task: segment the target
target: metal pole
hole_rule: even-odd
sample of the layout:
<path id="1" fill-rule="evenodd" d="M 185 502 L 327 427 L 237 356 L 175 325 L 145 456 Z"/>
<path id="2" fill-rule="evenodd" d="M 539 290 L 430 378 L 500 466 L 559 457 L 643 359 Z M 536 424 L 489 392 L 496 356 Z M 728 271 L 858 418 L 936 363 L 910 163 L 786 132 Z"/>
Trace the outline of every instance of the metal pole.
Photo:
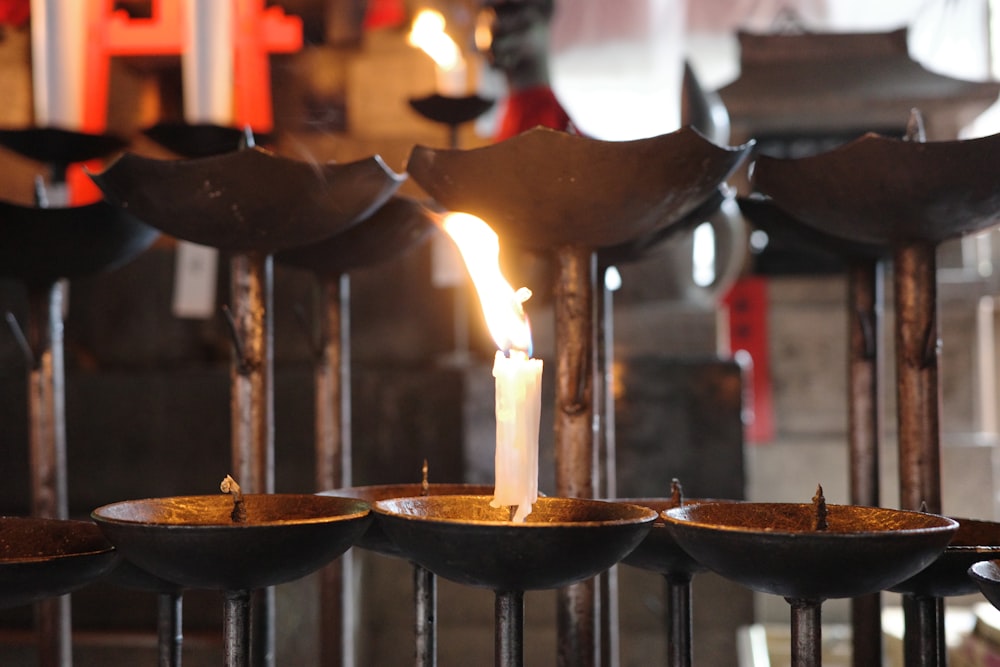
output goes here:
<path id="1" fill-rule="evenodd" d="M 665 599 L 666 603 L 665 614 L 668 628 L 667 635 L 667 667 L 691 667 L 692 661 L 692 645 L 691 575 L 665 575 L 666 593 Z"/>
<path id="2" fill-rule="evenodd" d="M 352 470 L 350 387 L 350 282 L 347 274 L 322 278 L 319 288 L 321 321 L 319 357 L 314 369 L 316 436 L 316 483 L 318 492 L 351 486 Z M 320 571 L 321 602 L 320 615 L 320 641 L 321 664 L 325 667 L 354 667 L 356 660 L 355 634 L 357 613 L 353 581 L 354 573 L 353 551 L 349 550 L 338 559 Z"/>
<path id="3" fill-rule="evenodd" d="M 413 570 L 415 609 L 415 667 L 435 667 L 437 663 L 436 636 L 436 624 L 437 596 L 436 575 L 419 565 L 414 565 Z"/>
<path id="4" fill-rule="evenodd" d="M 598 284 L 595 290 L 597 331 L 595 348 L 596 360 L 595 405 L 600 406 L 597 446 L 598 452 L 598 462 L 599 498 L 617 498 L 615 419 L 615 404 L 613 390 L 614 338 L 613 291 L 606 286 L 605 275 L 608 269 L 598 270 Z M 600 664 L 604 667 L 618 667 L 620 663 L 618 566 L 615 565 L 599 575 L 600 593 L 600 637 L 601 657 Z"/>
<path id="5" fill-rule="evenodd" d="M 944 631 L 944 604 L 942 598 L 906 594 L 902 596 L 905 629 L 904 640 L 904 664 L 910 667 L 944 667 L 947 663 L 947 649 Z"/>
<path id="6" fill-rule="evenodd" d="M 933 513 L 941 513 L 940 444 L 938 366 L 938 335 L 936 311 L 936 266 L 935 245 L 916 242 L 899 246 L 894 252 L 895 324 L 899 450 L 900 506 L 907 510 L 924 510 Z"/>
<path id="7" fill-rule="evenodd" d="M 791 607 L 791 635 L 792 667 L 820 667 L 822 663 L 821 622 L 821 601 L 786 598 Z"/>
<path id="8" fill-rule="evenodd" d="M 273 262 L 270 255 L 257 252 L 235 254 L 231 261 L 231 319 L 236 353 L 231 369 L 231 393 L 232 459 L 234 475 L 247 493 L 274 493 L 273 350 Z M 252 647 L 251 655 L 255 665 L 273 667 L 275 662 L 275 600 L 273 586 L 254 593 Z"/>
<path id="9" fill-rule="evenodd" d="M 251 592 L 244 590 L 239 591 L 229 591 L 224 594 L 224 667 L 250 667 L 251 641 L 250 625 L 251 613 Z"/>
<path id="10" fill-rule="evenodd" d="M 523 667 L 523 638 L 524 612 L 523 591 L 498 591 L 495 595 L 495 667 Z"/>
<path id="11" fill-rule="evenodd" d="M 29 417 L 29 440 L 31 473 L 32 513 L 35 517 L 62 519 L 68 518 L 68 500 L 66 467 L 65 384 L 63 329 L 63 314 L 64 286 L 59 281 L 40 285 L 29 285 L 27 289 L 29 308 L 26 339 L 29 368 L 27 382 Z M 71 606 L 69 596 L 60 596 L 35 603 L 35 618 L 40 667 L 66 667 L 72 664 Z"/>
<path id="12" fill-rule="evenodd" d="M 879 482 L 879 457 L 881 434 L 881 415 L 880 387 L 883 293 L 882 268 L 879 260 L 858 260 L 848 267 L 848 314 L 849 366 L 848 379 L 850 502 L 855 505 L 878 507 L 880 503 Z M 850 601 L 853 645 L 852 664 L 857 667 L 881 664 L 882 657 L 881 593 L 875 593 L 855 598 Z"/>
<path id="13" fill-rule="evenodd" d="M 182 660 L 183 632 L 182 628 L 183 598 L 180 592 L 158 594 L 158 667 L 181 667 Z"/>
<path id="14" fill-rule="evenodd" d="M 586 247 L 564 246 L 557 250 L 558 273 L 555 291 L 555 336 L 557 357 L 555 399 L 555 478 L 557 495 L 572 498 L 592 498 L 596 489 L 596 451 L 595 442 L 593 368 L 595 336 L 594 297 L 597 255 Z M 596 577 L 562 588 L 557 593 L 557 664 L 561 667 L 586 667 L 595 665 L 600 653 Z"/>

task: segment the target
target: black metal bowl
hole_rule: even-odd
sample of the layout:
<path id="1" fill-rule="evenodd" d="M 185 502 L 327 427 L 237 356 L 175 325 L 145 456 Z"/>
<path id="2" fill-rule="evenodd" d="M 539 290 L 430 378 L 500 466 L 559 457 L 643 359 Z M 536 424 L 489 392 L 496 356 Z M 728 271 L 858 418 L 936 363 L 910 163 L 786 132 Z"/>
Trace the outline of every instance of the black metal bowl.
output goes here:
<path id="1" fill-rule="evenodd" d="M 958 522 L 942 516 L 919 512 L 845 505 L 827 505 L 827 530 L 815 530 L 816 508 L 813 504 L 777 503 L 717 503 L 711 502 L 670 509 L 662 514 L 680 546 L 704 566 L 755 591 L 791 598 L 819 600 L 859 596 L 888 588 L 924 569 L 939 556 L 958 529 Z"/>
<path id="2" fill-rule="evenodd" d="M 508 507 L 490 507 L 491 495 L 439 495 L 378 501 L 373 505 L 377 520 L 387 535 L 408 558 L 435 574 L 463 584 L 503 591 L 520 591 L 555 588 L 588 578 L 611 567 L 637 546 L 651 528 L 657 512 L 641 506 L 595 500 L 545 497 L 539 498 L 524 523 L 511 523 Z"/>
<path id="3" fill-rule="evenodd" d="M 927 567 L 912 577 L 890 588 L 891 591 L 931 597 L 943 597 L 963 595 L 974 593 L 978 588 L 975 581 L 969 577 L 968 570 L 975 563 L 1000 557 L 1000 523 L 989 521 L 960 518 L 954 518 L 959 524 L 958 529 L 944 551 Z"/>
<path id="4" fill-rule="evenodd" d="M 341 554 L 364 532 L 371 520 L 370 505 L 357 499 L 306 494 L 248 494 L 244 496 L 247 513 L 247 521 L 234 522 L 231 517 L 234 503 L 229 495 L 184 496 L 124 501 L 95 509 L 92 516 L 107 537 L 130 562 L 155 576 L 183 587 L 232 591 L 256 589 L 295 580 L 321 567 Z"/>
<path id="5" fill-rule="evenodd" d="M 51 597 L 59 596 L 80 588 L 107 574 L 116 565 L 119 555 L 94 522 L 22 517 L 0 517 L 0 608 L 14 607 Z"/>

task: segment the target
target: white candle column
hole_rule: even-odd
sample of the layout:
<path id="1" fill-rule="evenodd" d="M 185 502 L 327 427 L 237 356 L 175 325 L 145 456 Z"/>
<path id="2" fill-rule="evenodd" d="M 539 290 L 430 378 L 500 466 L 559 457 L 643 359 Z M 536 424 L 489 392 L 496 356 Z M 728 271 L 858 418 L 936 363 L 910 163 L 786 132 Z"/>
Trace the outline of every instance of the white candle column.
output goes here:
<path id="1" fill-rule="evenodd" d="M 495 458 L 495 490 L 491 506 L 496 506 L 518 507 L 512 517 L 513 522 L 522 522 L 529 513 L 538 496 L 538 444 L 541 407 L 541 388 L 543 364 L 541 360 L 528 358 L 527 354 L 514 349 L 507 358 L 500 350 L 496 353 L 493 373 L 495 380 L 496 443 Z"/>
<path id="2" fill-rule="evenodd" d="M 207 123 L 226 126 L 232 123 L 233 113 L 234 47 L 233 2 L 229 0 L 186 0 L 185 41 L 181 59 L 184 115 L 186 122 L 193 124 Z"/>
<path id="3" fill-rule="evenodd" d="M 84 48 L 86 23 L 85 19 L 86 3 L 80 0 L 31 0 L 31 26 L 32 76 L 35 124 L 39 126 L 54 126 L 66 129 L 78 129 L 82 117 Z"/>

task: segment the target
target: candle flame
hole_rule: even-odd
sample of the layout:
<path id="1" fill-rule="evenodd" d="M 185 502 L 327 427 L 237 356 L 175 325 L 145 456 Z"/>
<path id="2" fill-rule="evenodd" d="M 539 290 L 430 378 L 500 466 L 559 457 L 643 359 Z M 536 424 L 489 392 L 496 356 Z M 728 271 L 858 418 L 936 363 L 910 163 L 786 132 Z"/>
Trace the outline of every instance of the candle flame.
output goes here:
<path id="1" fill-rule="evenodd" d="M 409 44 L 422 50 L 443 70 L 451 71 L 464 66 L 464 59 L 458 46 L 455 42 L 445 31 L 446 22 L 444 16 L 436 10 L 424 9 L 419 12 L 414 19 L 407 40 Z"/>
<path id="2" fill-rule="evenodd" d="M 442 228 L 452 239 L 458 248 L 479 296 L 488 328 L 499 349 L 505 353 L 516 350 L 531 356 L 532 346 L 530 325 L 522 304 L 531 296 L 531 291 L 525 287 L 515 290 L 503 276 L 499 264 L 499 237 L 482 219 L 467 213 L 453 212 L 446 215 L 441 223 Z"/>

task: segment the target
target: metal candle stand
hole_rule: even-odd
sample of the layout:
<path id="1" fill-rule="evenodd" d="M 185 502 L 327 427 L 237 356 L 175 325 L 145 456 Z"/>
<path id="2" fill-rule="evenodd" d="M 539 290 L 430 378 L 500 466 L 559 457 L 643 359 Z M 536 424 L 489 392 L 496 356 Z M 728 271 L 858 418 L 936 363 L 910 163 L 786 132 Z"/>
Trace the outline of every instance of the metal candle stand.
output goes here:
<path id="1" fill-rule="evenodd" d="M 666 589 L 664 616 L 667 630 L 666 635 L 667 667 L 690 667 L 693 663 L 691 585 L 694 574 L 708 569 L 685 552 L 674 538 L 662 516 L 658 516 L 646 538 L 629 554 L 621 560 L 622 564 L 657 573 L 664 577 Z M 714 499 L 684 499 L 679 482 L 675 479 L 672 483 L 670 498 L 620 498 L 615 501 L 651 508 L 660 515 L 667 510 L 700 502 L 740 502 Z"/>
<path id="2" fill-rule="evenodd" d="M 759 157 L 752 177 L 756 188 L 794 218 L 829 235 L 884 246 L 892 251 L 895 301 L 895 329 L 899 454 L 900 504 L 903 509 L 941 512 L 941 503 L 936 266 L 936 248 L 942 241 L 995 226 L 1000 214 L 1000 193 L 992 176 L 1000 166 L 1000 135 L 970 140 L 941 142 L 903 141 L 869 134 L 844 146 L 816 156 L 790 160 Z M 907 636 L 903 645 L 912 664 L 932 664 L 943 651 L 943 607 L 941 599 L 904 596 Z M 933 618 L 940 631 L 916 633 L 920 618 Z M 911 137 L 919 139 L 919 132 L 912 130 Z"/>
<path id="3" fill-rule="evenodd" d="M 750 145 L 734 149 L 720 148 L 689 128 L 656 137 L 627 142 L 604 142 L 539 127 L 494 145 L 470 150 L 440 150 L 419 146 L 412 150 L 406 171 L 441 206 L 474 214 L 486 220 L 511 245 L 548 254 L 555 263 L 556 414 L 555 419 L 556 496 L 590 498 L 596 494 L 594 412 L 594 379 L 596 251 L 646 237 L 677 222 L 711 196 L 747 155 Z M 558 664 L 580 666 L 593 665 L 597 655 L 596 589 L 591 579 L 558 591 Z"/>
<path id="4" fill-rule="evenodd" d="M 338 557 L 365 532 L 372 518 L 369 504 L 355 499 L 298 494 L 237 494 L 234 499 L 227 495 L 174 497 L 124 501 L 95 509 L 91 517 L 124 557 L 144 571 L 181 587 L 215 590 L 223 592 L 223 642 L 225 667 L 249 667 L 260 659 L 253 657 L 254 638 L 251 629 L 252 592 L 301 578 Z"/>
<path id="5" fill-rule="evenodd" d="M 508 507 L 490 507 L 491 495 L 437 495 L 378 501 L 374 506 L 377 523 L 401 552 L 433 573 L 462 584 L 493 589 L 495 596 L 495 629 L 494 664 L 498 667 L 520 667 L 523 663 L 523 594 L 529 590 L 557 588 L 595 575 L 615 564 L 644 538 L 657 514 L 652 510 L 640 506 L 572 498 L 539 498 L 524 523 L 511 523 Z"/>
<path id="6" fill-rule="evenodd" d="M 28 368 L 27 381 L 32 501 L 32 515 L 43 518 L 64 519 L 68 516 L 64 396 L 65 386 L 63 355 L 63 279 L 110 270 L 132 259 L 151 244 L 157 232 L 101 202 L 84 206 L 67 206 L 46 186 L 46 179 L 39 179 L 39 207 L 26 207 L 0 201 L 0 274 L 21 281 L 27 289 L 28 307 L 27 327 L 22 328 L 11 312 L 5 316 L 24 354 Z M 124 146 L 124 142 L 115 136 L 79 133 L 56 128 L 31 128 L 16 130 L 0 130 L 0 144 L 30 159 L 44 163 L 50 171 L 47 183 L 63 185 L 68 165 L 108 155 Z M 36 606 L 41 666 L 70 664 L 71 658 L 70 616 L 69 597 L 41 600 Z"/>
<path id="7" fill-rule="evenodd" d="M 417 562 L 413 562 L 415 623 L 415 666 L 420 667 L 432 667 L 437 664 L 437 635 L 436 630 L 437 608 L 437 584 L 435 575 Z M 325 494 L 358 498 L 373 504 L 378 501 L 418 496 L 459 495 L 484 495 L 493 493 L 493 485 L 427 483 L 426 479 L 420 484 L 373 485 L 369 486 L 340 488 L 325 492 Z M 356 544 L 358 547 L 391 557 L 407 558 L 406 554 L 388 537 L 378 522 L 374 522 Z M 336 604 L 336 599 L 331 594 L 331 598 Z"/>
<path id="8" fill-rule="evenodd" d="M 402 254 L 425 240 L 433 228 L 433 222 L 424 206 L 412 199 L 395 195 L 369 216 L 342 232 L 317 243 L 280 252 L 276 256 L 277 261 L 313 272 L 318 280 L 319 337 L 314 343 L 315 357 L 314 379 L 316 414 L 316 487 L 319 492 L 350 487 L 352 474 L 350 395 L 350 303 L 349 272 L 354 269 L 374 265 Z M 353 629 L 356 624 L 352 586 L 352 555 L 350 551 L 321 573 L 321 628 L 323 637 L 332 641 L 323 643 L 323 665 L 354 665 Z M 433 615 L 433 594 L 417 595 L 432 606 L 422 616 Z"/>
<path id="9" fill-rule="evenodd" d="M 109 201 L 123 207 L 152 226 L 178 238 L 231 252 L 231 303 L 226 313 L 236 351 L 231 368 L 232 472 L 250 493 L 274 492 L 272 252 L 318 241 L 345 229 L 377 208 L 399 187 L 405 177 L 391 172 L 378 156 L 350 163 L 316 165 L 286 158 L 252 146 L 242 150 L 189 160 L 157 160 L 126 153 L 101 173 L 92 176 Z M 256 612 L 254 641 L 260 664 L 274 663 L 274 591 L 262 590 Z"/>
<path id="10" fill-rule="evenodd" d="M 826 504 L 820 489 L 811 504 L 706 502 L 663 511 L 662 515 L 679 545 L 702 565 L 753 590 L 784 597 L 791 607 L 791 664 L 797 667 L 819 667 L 822 663 L 821 628 L 821 605 L 827 599 L 861 596 L 882 590 L 920 572 L 942 553 L 958 528 L 958 523 L 945 517 L 921 512 Z"/>
<path id="11" fill-rule="evenodd" d="M 849 500 L 852 505 L 876 506 L 880 504 L 879 479 L 879 446 L 881 439 L 881 359 L 882 315 L 884 304 L 882 272 L 889 250 L 882 245 L 844 239 L 805 225 L 779 208 L 772 200 L 759 196 L 739 198 L 739 206 L 750 223 L 768 234 L 769 242 L 791 252 L 821 252 L 832 256 L 845 267 L 848 277 L 848 473 L 850 491 Z M 851 599 L 851 617 L 853 646 L 852 663 L 859 667 L 880 663 L 882 655 L 881 593 Z"/>

